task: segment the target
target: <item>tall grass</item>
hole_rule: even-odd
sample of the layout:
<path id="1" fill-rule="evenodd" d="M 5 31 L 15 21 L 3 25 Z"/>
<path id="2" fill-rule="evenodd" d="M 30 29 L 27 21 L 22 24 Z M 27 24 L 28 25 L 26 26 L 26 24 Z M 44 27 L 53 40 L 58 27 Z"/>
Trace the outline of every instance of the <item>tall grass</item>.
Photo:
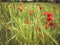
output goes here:
<path id="1" fill-rule="evenodd" d="M 7 3 L 3 3 L 2 1 L 1 6 L 1 12 L 0 16 L 3 20 L 0 21 L 1 26 L 0 27 L 0 35 L 1 33 L 0 38 L 0 44 L 3 45 L 59 45 L 58 41 L 60 40 L 57 40 L 57 35 L 59 35 L 60 31 L 59 32 L 60 29 L 59 22 L 60 24 L 59 19 L 60 19 L 59 16 L 58 17 L 60 10 L 59 12 L 60 9 L 57 7 L 53 6 L 53 4 L 47 3 L 15 3 L 17 2 L 9 3 L 11 2 Z M 45 29 L 44 26 L 46 23 L 45 22 L 45 18 L 47 18 L 43 15 L 43 11 L 44 13 L 46 11 L 52 13 L 53 19 L 54 25 L 55 23 L 55 28 L 48 27 L 50 28 Z M 21 6 L 22 7 L 22 11 L 21 12 L 18 8 L 18 6 Z M 32 10 L 32 14 L 30 15 L 28 12 L 28 10 Z M 26 25 L 25 20 L 29 20 L 27 22 L 29 21 L 28 25 L 27 23 Z M 40 10 L 39 7 L 40 6 L 44 7 Z M 38 30 L 35 29 L 36 25 L 37 26 L 39 27 L 37 28 Z M 56 4 L 56 6 L 60 6 L 58 5 Z"/>

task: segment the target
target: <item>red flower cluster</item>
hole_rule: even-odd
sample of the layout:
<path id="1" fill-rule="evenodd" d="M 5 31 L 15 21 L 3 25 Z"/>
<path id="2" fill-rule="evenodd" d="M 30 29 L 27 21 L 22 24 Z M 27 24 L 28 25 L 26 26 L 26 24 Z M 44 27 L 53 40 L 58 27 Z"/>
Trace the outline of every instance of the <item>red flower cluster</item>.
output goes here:
<path id="1" fill-rule="evenodd" d="M 55 26 L 53 22 L 51 22 L 52 18 L 52 14 L 48 12 L 44 12 L 43 14 L 47 16 L 46 20 L 47 24 L 48 22 L 49 24 L 53 29 Z M 48 25 L 45 25 L 45 28 L 48 28 Z"/>
<path id="2" fill-rule="evenodd" d="M 48 17 L 52 16 L 52 14 L 48 12 L 43 12 L 43 14 L 48 16 Z"/>

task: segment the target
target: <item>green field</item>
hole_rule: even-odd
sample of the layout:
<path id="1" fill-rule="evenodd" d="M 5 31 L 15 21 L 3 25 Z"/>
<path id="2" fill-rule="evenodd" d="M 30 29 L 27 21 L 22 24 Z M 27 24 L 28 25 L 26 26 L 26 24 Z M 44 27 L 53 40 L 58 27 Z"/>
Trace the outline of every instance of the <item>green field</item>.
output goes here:
<path id="1" fill-rule="evenodd" d="M 9 2 L 1 2 L 0 5 L 0 45 L 60 45 L 59 42 L 60 44 L 60 5 L 59 7 L 60 4 L 45 3 L 32 3 L 34 2 L 29 3 L 25 3 L 11 2 L 13 3 Z"/>

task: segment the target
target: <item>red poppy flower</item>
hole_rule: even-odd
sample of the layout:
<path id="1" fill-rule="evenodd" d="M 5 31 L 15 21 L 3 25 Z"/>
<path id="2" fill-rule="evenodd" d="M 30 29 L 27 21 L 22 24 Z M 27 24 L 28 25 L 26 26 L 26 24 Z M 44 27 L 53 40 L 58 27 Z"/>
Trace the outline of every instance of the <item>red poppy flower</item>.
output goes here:
<path id="1" fill-rule="evenodd" d="M 25 20 L 25 24 L 29 24 L 29 20 Z"/>
<path id="2" fill-rule="evenodd" d="M 44 15 L 47 15 L 49 13 L 47 12 L 43 12 Z"/>
<path id="3" fill-rule="evenodd" d="M 53 15 L 51 13 L 47 13 L 47 16 L 50 17 Z"/>
<path id="4" fill-rule="evenodd" d="M 37 26 L 36 25 L 35 30 L 38 30 L 40 28 Z"/>
<path id="5" fill-rule="evenodd" d="M 50 22 L 50 26 L 53 28 L 55 28 L 55 26 L 53 22 Z"/>
<path id="6" fill-rule="evenodd" d="M 49 17 L 45 20 L 50 21 L 52 20 L 52 17 Z"/>
<path id="7" fill-rule="evenodd" d="M 42 8 L 42 6 L 39 6 L 40 11 Z"/>
<path id="8" fill-rule="evenodd" d="M 54 26 L 54 23 L 52 22 L 50 22 L 50 26 Z"/>
<path id="9" fill-rule="evenodd" d="M 52 14 L 48 12 L 43 12 L 43 14 L 48 16 L 48 17 L 52 16 Z"/>

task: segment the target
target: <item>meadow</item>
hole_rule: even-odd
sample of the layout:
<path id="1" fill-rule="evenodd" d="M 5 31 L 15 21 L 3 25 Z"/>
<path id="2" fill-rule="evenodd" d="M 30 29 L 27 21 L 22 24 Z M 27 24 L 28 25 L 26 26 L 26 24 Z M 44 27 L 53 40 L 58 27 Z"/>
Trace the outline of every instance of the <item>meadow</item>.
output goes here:
<path id="1" fill-rule="evenodd" d="M 60 45 L 59 42 L 60 44 L 60 5 L 59 7 L 60 4 L 48 3 L 41 3 L 39 2 L 40 3 L 35 2 L 37 3 L 30 2 L 32 3 L 25 3 L 19 2 L 21 3 L 15 2 L 1 2 L 0 5 L 0 45 Z"/>

